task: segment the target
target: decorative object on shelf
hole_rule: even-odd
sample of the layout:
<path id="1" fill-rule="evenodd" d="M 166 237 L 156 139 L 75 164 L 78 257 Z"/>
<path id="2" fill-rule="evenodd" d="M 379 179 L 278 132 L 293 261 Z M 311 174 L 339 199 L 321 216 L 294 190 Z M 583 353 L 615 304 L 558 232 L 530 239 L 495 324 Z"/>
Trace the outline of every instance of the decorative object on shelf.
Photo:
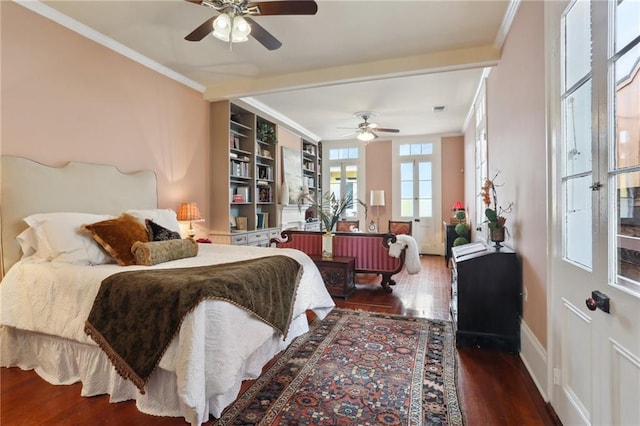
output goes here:
<path id="1" fill-rule="evenodd" d="M 263 142 L 270 143 L 276 143 L 276 129 L 274 124 L 263 121 L 258 121 L 257 126 L 256 133 L 257 139 Z"/>
<path id="2" fill-rule="evenodd" d="M 198 207 L 195 202 L 183 202 L 180 206 L 177 215 L 177 220 L 184 222 L 189 222 L 188 237 L 193 239 L 195 235 L 195 230 L 193 227 L 193 222 L 201 222 L 205 219 L 202 217 Z"/>
<path id="3" fill-rule="evenodd" d="M 376 207 L 376 215 L 375 230 L 372 232 L 378 232 L 379 228 L 379 207 L 385 207 L 385 195 L 384 190 L 371 190 L 370 195 L 370 206 Z M 370 230 L 371 232 L 371 225 Z"/>
<path id="4" fill-rule="evenodd" d="M 247 219 L 248 218 L 239 216 L 237 217 L 236 218 L 236 228 L 238 231 L 242 231 L 247 230 Z"/>
<path id="5" fill-rule="evenodd" d="M 481 194 L 484 203 L 487 207 L 485 210 L 486 221 L 490 231 L 490 237 L 491 241 L 495 242 L 495 247 L 501 247 L 500 243 L 505 240 L 505 233 L 506 229 L 505 225 L 506 219 L 502 214 L 511 212 L 513 207 L 513 203 L 510 203 L 504 208 L 498 204 L 495 180 L 501 171 L 499 171 L 494 175 L 493 179 L 486 179 L 483 185 Z"/>

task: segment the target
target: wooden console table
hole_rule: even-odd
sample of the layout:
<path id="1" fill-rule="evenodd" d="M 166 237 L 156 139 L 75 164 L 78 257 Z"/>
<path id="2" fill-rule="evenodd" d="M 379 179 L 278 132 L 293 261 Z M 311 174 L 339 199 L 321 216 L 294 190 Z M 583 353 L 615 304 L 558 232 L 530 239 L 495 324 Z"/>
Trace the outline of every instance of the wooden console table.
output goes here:
<path id="1" fill-rule="evenodd" d="M 318 268 L 327 289 L 332 296 L 342 297 L 346 299 L 350 295 L 355 291 L 355 257 L 339 257 L 325 258 L 321 256 L 310 256 Z"/>

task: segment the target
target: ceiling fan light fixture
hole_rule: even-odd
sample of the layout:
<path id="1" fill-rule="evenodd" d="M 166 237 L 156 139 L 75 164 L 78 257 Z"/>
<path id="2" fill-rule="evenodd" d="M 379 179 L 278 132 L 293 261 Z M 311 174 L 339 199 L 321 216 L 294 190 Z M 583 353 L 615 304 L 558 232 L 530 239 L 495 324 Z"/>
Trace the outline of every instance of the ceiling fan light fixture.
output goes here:
<path id="1" fill-rule="evenodd" d="M 222 13 L 213 21 L 213 30 L 212 35 L 217 38 L 228 43 L 230 40 L 235 43 L 248 41 L 248 36 L 251 32 L 251 28 L 247 21 L 242 16 L 230 15 L 226 13 Z"/>
<path id="2" fill-rule="evenodd" d="M 375 137 L 376 136 L 372 132 L 368 130 L 364 130 L 357 135 L 357 139 L 364 142 L 368 142 L 374 139 Z"/>
<path id="3" fill-rule="evenodd" d="M 233 20 L 232 39 L 233 42 L 243 42 L 248 41 L 248 36 L 251 31 L 251 27 L 245 19 L 241 16 L 235 16 Z"/>

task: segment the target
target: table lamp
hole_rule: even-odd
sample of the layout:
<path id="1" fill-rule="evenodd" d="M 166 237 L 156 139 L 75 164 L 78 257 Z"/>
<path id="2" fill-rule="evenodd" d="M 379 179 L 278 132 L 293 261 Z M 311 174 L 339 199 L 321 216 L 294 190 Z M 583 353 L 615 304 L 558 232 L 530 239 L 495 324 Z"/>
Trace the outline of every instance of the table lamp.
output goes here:
<path id="1" fill-rule="evenodd" d="M 385 206 L 385 197 L 384 190 L 371 190 L 370 195 L 370 206 L 376 207 L 376 231 L 379 231 L 379 207 Z"/>
<path id="2" fill-rule="evenodd" d="M 190 238 L 195 238 L 195 230 L 193 227 L 193 222 L 204 221 L 201 215 L 198 207 L 195 202 L 185 202 L 181 204 L 177 214 L 177 220 L 183 222 L 189 222 L 189 227 L 187 236 Z"/>

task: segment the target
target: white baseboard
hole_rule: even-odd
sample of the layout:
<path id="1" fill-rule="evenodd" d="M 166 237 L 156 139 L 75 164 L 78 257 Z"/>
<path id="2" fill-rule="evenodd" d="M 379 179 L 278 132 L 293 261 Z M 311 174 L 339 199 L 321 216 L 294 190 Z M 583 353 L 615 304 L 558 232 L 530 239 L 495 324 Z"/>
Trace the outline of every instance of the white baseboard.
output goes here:
<path id="1" fill-rule="evenodd" d="M 547 374 L 547 352 L 523 320 L 521 323 L 521 346 L 520 357 L 543 398 L 545 402 L 549 402 L 549 398 L 547 394 L 548 379 Z"/>

